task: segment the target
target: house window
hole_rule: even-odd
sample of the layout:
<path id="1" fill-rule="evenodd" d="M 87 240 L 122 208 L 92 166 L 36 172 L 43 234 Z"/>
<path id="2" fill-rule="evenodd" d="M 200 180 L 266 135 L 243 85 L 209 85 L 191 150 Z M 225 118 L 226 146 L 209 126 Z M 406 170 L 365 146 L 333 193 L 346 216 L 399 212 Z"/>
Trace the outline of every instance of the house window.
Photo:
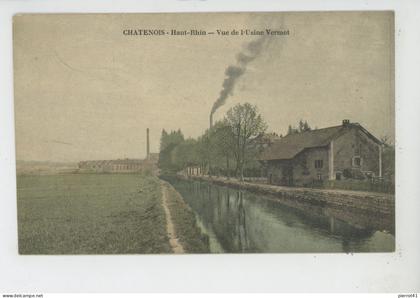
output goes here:
<path id="1" fill-rule="evenodd" d="M 318 181 L 322 181 L 322 175 L 321 174 L 317 174 L 317 179 Z"/>
<path id="2" fill-rule="evenodd" d="M 352 163 L 353 167 L 360 167 L 362 163 L 362 160 L 360 156 L 357 156 L 353 157 Z"/>
<path id="3" fill-rule="evenodd" d="M 318 169 L 322 168 L 323 166 L 323 160 L 315 160 L 315 168 Z"/>

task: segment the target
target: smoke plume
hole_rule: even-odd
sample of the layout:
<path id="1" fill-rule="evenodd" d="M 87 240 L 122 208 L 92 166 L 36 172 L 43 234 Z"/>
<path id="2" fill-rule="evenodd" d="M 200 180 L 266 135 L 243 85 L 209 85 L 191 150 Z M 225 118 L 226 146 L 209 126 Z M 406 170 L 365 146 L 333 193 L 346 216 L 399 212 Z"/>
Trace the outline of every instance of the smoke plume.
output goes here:
<path id="1" fill-rule="evenodd" d="M 268 38 L 264 35 L 253 41 L 252 41 L 245 45 L 244 50 L 236 55 L 236 61 L 235 65 L 231 65 L 226 68 L 225 73 L 225 77 L 224 81 L 222 85 L 222 89 L 218 98 L 214 103 L 210 115 L 210 125 L 212 125 L 212 119 L 213 115 L 218 108 L 224 105 L 228 97 L 233 94 L 234 87 L 237 81 L 246 71 L 248 64 L 258 57 L 265 45 Z"/>

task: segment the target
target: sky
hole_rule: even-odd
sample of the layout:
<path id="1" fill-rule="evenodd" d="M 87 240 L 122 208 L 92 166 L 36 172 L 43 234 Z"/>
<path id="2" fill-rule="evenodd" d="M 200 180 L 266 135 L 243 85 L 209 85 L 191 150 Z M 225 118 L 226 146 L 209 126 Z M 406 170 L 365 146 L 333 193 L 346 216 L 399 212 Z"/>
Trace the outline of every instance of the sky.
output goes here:
<path id="1" fill-rule="evenodd" d="M 151 152 L 158 152 L 161 130 L 181 129 L 186 137 L 198 137 L 209 125 L 209 114 L 222 89 L 226 67 L 236 64 L 237 53 L 245 52 L 248 44 L 258 39 L 258 36 L 220 36 L 216 34 L 201 36 L 127 36 L 122 33 L 124 29 L 203 30 L 264 29 L 289 30 L 289 35 L 270 36 L 255 59 L 248 63 L 244 74 L 237 79 L 232 92 L 225 104 L 214 113 L 214 120 L 221 120 L 228 109 L 239 103 L 248 102 L 257 106 L 272 133 L 284 134 L 289 124 L 296 125 L 300 119 L 307 120 L 310 126 L 320 128 L 338 125 L 345 119 L 359 123 L 379 138 L 385 136 L 394 139 L 394 25 L 392 12 L 302 12 L 298 13 L 250 13 L 94 14 L 28 14 L 14 16 L 14 85 L 16 152 L 18 160 L 78 161 L 95 159 L 144 158 L 146 154 L 146 128 L 150 129 Z"/>

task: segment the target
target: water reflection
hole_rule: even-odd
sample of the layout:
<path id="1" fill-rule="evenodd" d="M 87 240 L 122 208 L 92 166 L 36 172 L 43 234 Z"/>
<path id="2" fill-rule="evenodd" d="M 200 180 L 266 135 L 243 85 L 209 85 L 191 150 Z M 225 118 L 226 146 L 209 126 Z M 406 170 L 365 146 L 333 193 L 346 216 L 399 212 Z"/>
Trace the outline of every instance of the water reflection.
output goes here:
<path id="1" fill-rule="evenodd" d="M 201 182 L 194 182 L 175 179 L 169 180 L 196 213 L 197 217 L 213 242 L 213 252 L 220 252 L 220 247 L 226 252 L 386 252 L 394 250 L 395 240 L 392 234 L 393 228 L 393 218 L 382 217 L 378 218 L 344 210 L 332 209 L 273 198 Z"/>

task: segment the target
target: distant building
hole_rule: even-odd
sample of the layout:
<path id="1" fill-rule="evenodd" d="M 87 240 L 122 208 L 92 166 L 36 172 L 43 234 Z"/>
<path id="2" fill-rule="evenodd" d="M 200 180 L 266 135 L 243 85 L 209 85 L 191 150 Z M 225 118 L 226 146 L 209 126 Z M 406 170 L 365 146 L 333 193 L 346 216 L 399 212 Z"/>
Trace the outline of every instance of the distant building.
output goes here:
<path id="1" fill-rule="evenodd" d="M 348 120 L 343 120 L 342 125 L 299 133 L 291 134 L 274 141 L 272 145 L 264 149 L 259 159 L 267 168 L 267 179 L 270 184 L 287 185 L 308 185 L 325 180 L 338 180 L 350 178 L 363 179 L 369 177 L 382 177 L 381 165 L 382 161 L 382 143 L 358 123 L 352 123 Z"/>
<path id="2" fill-rule="evenodd" d="M 156 164 L 156 162 L 153 163 L 151 159 L 119 159 L 115 160 L 101 160 L 83 161 L 79 162 L 78 166 L 81 171 L 103 173 L 120 173 L 139 172 L 148 169 L 153 170 L 153 168 Z"/>
<path id="3" fill-rule="evenodd" d="M 105 160 L 101 160 L 79 161 L 78 166 L 79 170 L 83 172 L 108 173 L 121 173 L 140 172 L 146 170 L 152 171 L 153 173 L 157 173 L 157 165 L 159 154 L 157 153 L 150 153 L 149 134 L 149 128 L 147 128 L 146 133 L 146 159 L 127 159 Z"/>

